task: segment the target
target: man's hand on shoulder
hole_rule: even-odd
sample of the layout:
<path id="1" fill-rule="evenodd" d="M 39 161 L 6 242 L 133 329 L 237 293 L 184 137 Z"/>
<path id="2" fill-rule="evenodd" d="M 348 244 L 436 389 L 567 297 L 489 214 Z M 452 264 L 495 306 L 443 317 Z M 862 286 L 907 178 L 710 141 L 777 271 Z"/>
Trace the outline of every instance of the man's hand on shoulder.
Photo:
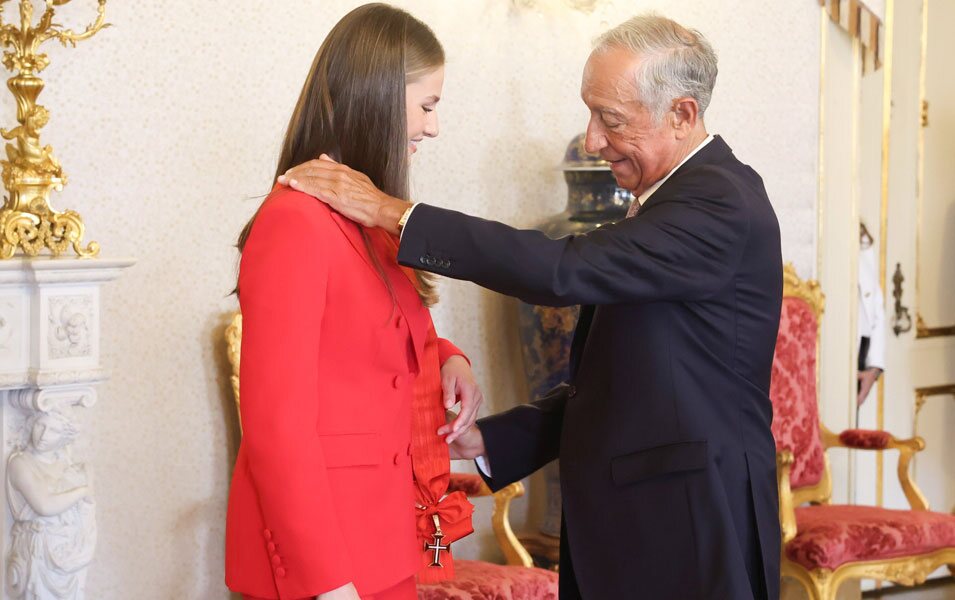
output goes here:
<path id="1" fill-rule="evenodd" d="M 395 235 L 399 233 L 398 222 L 410 205 L 408 202 L 392 197 L 378 189 L 366 175 L 337 162 L 323 154 L 319 159 L 310 161 L 294 167 L 278 178 L 279 183 L 315 197 L 349 219 L 367 227 L 379 227 Z"/>

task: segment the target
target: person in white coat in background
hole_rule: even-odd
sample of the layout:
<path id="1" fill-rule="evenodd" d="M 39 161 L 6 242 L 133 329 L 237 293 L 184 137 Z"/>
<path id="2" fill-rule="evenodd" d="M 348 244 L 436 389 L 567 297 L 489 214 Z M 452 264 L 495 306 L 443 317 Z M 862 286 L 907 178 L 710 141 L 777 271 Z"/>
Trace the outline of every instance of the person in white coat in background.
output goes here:
<path id="1" fill-rule="evenodd" d="M 857 405 L 861 407 L 869 395 L 874 385 L 884 370 L 885 360 L 885 318 L 883 294 L 878 277 L 878 259 L 872 238 L 864 223 L 860 223 L 860 245 L 858 283 L 859 302 L 858 319 L 859 356 L 858 361 L 858 390 Z"/>

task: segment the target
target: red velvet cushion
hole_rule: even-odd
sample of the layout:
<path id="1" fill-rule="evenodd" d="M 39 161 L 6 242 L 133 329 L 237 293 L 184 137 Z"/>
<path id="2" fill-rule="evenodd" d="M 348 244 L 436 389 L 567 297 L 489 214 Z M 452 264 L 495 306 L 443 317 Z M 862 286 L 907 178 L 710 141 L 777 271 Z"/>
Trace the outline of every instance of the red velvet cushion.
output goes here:
<path id="1" fill-rule="evenodd" d="M 846 563 L 918 555 L 945 548 L 955 548 L 955 516 L 928 511 L 894 510 L 865 506 L 840 505 L 803 507 L 795 509 L 798 534 L 785 548 L 787 557 L 809 569 L 824 568 L 832 570 Z"/>
<path id="2" fill-rule="evenodd" d="M 840 433 L 839 438 L 842 443 L 849 447 L 861 449 L 886 449 L 891 439 L 891 434 L 885 431 L 856 429 L 849 429 Z"/>
<path id="3" fill-rule="evenodd" d="M 791 485 L 793 489 L 816 484 L 821 480 L 824 470 L 824 456 L 819 434 L 816 381 L 816 363 L 817 321 L 809 305 L 802 299 L 787 297 L 783 301 L 780 325 L 773 364 L 770 394 L 774 410 L 772 429 L 778 450 L 789 449 L 794 453 L 794 463 L 791 470 Z"/>
<path id="4" fill-rule="evenodd" d="M 557 600 L 558 588 L 558 573 L 544 569 L 513 566 L 506 566 L 480 561 L 455 560 L 455 580 L 431 584 L 418 584 L 418 600 Z"/>

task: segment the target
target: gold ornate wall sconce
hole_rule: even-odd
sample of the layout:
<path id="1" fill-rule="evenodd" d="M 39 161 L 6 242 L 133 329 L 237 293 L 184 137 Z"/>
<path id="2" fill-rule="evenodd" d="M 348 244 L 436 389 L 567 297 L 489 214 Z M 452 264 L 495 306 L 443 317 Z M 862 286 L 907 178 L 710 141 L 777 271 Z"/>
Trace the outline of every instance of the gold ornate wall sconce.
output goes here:
<path id="1" fill-rule="evenodd" d="M 897 264 L 893 279 L 894 314 L 892 318 L 892 330 L 897 337 L 901 334 L 909 331 L 912 327 L 912 321 L 908 308 L 902 304 L 903 289 L 902 285 L 905 279 L 902 273 L 900 263 Z"/>
<path id="2" fill-rule="evenodd" d="M 45 82 L 36 75 L 49 65 L 49 57 L 39 49 L 47 41 L 56 40 L 65 46 L 76 46 L 77 42 L 88 39 L 110 24 L 105 23 L 105 7 L 107 0 L 98 0 L 97 17 L 83 32 L 77 33 L 54 22 L 55 7 L 67 4 L 73 0 L 46 0 L 44 11 L 34 25 L 34 7 L 31 0 L 19 0 L 19 23 L 9 23 L 4 20 L 3 7 L 11 0 L 0 0 L 0 43 L 4 48 L 2 63 L 5 68 L 17 73 L 6 83 L 16 99 L 18 126 L 9 130 L 0 128 L 0 135 L 9 142 L 5 145 L 5 160 L 0 160 L 3 184 L 7 192 L 0 216 L 0 259 L 12 258 L 19 250 L 30 256 L 37 256 L 45 247 L 56 257 L 71 248 L 81 257 L 92 257 L 98 254 L 99 246 L 95 241 L 83 246 L 85 228 L 82 217 L 74 210 L 57 211 L 49 204 L 52 191 L 61 191 L 68 180 L 50 146 L 40 143 L 40 130 L 49 122 L 49 110 L 36 102 Z"/>

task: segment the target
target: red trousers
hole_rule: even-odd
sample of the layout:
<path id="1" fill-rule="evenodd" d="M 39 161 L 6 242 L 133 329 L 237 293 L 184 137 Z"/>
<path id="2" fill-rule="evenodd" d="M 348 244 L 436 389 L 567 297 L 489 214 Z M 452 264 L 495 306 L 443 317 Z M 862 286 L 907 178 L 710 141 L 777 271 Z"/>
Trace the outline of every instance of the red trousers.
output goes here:
<path id="1" fill-rule="evenodd" d="M 372 595 L 362 595 L 361 600 L 416 600 L 417 596 L 414 576 L 407 579 L 392 587 L 378 592 Z M 264 600 L 251 596 L 243 595 L 243 600 Z M 303 600 L 313 600 L 312 598 L 300 599 Z"/>

